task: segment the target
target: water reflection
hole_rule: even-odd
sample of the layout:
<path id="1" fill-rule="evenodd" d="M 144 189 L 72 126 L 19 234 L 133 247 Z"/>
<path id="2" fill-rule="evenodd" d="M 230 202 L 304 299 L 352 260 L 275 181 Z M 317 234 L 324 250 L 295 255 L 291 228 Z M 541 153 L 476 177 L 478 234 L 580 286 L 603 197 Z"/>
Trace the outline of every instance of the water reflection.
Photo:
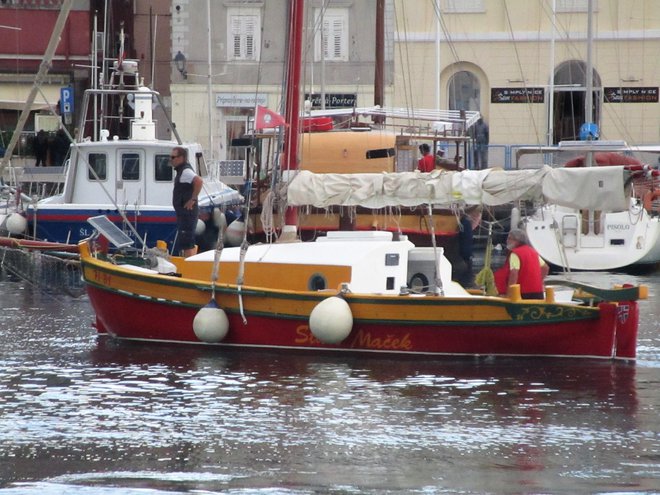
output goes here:
<path id="1" fill-rule="evenodd" d="M 52 297 L 21 287 L 3 286 L 0 320 L 0 493 L 69 493 L 189 493 L 195 491 L 257 493 L 444 493 L 652 491 L 660 474 L 658 394 L 660 337 L 653 320 L 639 334 L 646 347 L 641 364 L 611 363 L 597 360 L 545 359 L 398 359 L 277 352 L 224 350 L 124 343 L 97 336 L 90 330 L 91 312 L 84 300 Z M 656 306 L 646 306 L 643 316 L 657 312 Z"/>

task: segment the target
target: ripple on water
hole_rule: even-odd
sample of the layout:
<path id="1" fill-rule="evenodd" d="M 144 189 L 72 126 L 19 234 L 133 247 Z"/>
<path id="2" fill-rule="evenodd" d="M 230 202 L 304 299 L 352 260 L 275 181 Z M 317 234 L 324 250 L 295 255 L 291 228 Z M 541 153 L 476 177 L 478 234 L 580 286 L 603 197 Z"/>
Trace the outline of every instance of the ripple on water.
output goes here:
<path id="1" fill-rule="evenodd" d="M 70 300 L 66 305 L 45 296 L 7 292 L 0 303 L 11 309 L 0 314 L 0 493 L 81 494 L 228 492 L 257 493 L 427 493 L 546 492 L 585 493 L 623 491 L 624 483 L 636 491 L 651 486 L 660 471 L 659 442 L 660 329 L 655 320 L 640 331 L 640 360 L 634 365 L 588 361 L 524 359 L 419 359 L 403 360 L 260 352 L 237 352 L 123 344 L 96 338 L 90 326 L 91 312 L 84 301 Z M 657 308 L 646 305 L 643 315 L 657 314 Z"/>

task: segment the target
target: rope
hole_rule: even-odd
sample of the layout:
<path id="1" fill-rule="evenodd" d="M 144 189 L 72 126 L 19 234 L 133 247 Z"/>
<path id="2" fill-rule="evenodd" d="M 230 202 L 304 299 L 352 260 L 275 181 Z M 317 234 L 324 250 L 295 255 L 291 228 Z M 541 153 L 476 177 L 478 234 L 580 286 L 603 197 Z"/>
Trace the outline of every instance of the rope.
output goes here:
<path id="1" fill-rule="evenodd" d="M 275 232 L 273 217 L 273 211 L 275 199 L 275 195 L 271 189 L 267 193 L 262 203 L 262 210 L 260 216 L 263 231 L 266 237 L 266 243 L 272 243 Z"/>
<path id="2" fill-rule="evenodd" d="M 494 274 L 491 267 L 492 257 L 492 251 L 493 247 L 492 242 L 492 223 L 489 222 L 488 237 L 484 259 L 484 266 L 475 277 L 475 283 L 479 286 L 483 288 L 485 294 L 491 296 L 497 296 L 497 289 L 495 283 Z"/>
<path id="3" fill-rule="evenodd" d="M 212 289 L 212 296 L 215 300 L 216 281 L 217 283 L 219 276 L 219 268 L 222 251 L 224 247 L 223 230 L 222 224 L 218 230 L 218 234 L 216 246 L 214 254 L 213 268 L 211 277 Z"/>
<path id="4" fill-rule="evenodd" d="M 555 238 L 560 256 L 562 264 L 562 272 L 570 274 L 571 270 L 568 261 L 565 249 L 565 244 L 564 246 L 562 235 L 559 230 L 559 225 L 554 220 L 553 224 L 555 234 Z"/>
<path id="5" fill-rule="evenodd" d="M 239 301 L 239 305 L 241 317 L 245 326 L 247 324 L 247 320 L 244 314 L 242 295 L 241 289 L 244 282 L 244 272 L 245 256 L 247 252 L 249 245 L 245 238 L 242 243 L 240 248 L 239 269 L 237 277 L 237 293 Z"/>
<path id="6" fill-rule="evenodd" d="M 444 295 L 444 292 L 441 278 L 440 269 L 435 235 L 434 222 L 432 210 L 432 206 L 429 202 L 428 207 L 428 211 L 430 228 L 432 245 L 434 254 L 434 260 L 435 282 L 436 287 L 435 291 L 437 295 Z"/>

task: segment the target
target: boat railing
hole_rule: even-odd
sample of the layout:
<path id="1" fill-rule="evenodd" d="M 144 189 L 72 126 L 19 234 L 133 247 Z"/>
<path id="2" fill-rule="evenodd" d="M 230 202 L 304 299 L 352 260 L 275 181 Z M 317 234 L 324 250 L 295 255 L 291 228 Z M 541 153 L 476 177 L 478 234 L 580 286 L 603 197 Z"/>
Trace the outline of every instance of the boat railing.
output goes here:
<path id="1" fill-rule="evenodd" d="M 245 183 L 247 171 L 247 161 L 242 159 L 235 159 L 231 160 L 208 160 L 207 164 L 210 174 L 213 179 L 218 180 L 228 185 L 241 185 Z"/>
<path id="2" fill-rule="evenodd" d="M 90 138 L 94 141 L 101 141 L 101 130 L 106 129 L 111 121 L 119 125 L 126 123 L 126 129 L 120 138 L 126 139 L 130 134 L 130 122 L 136 118 L 131 112 L 124 113 L 126 101 L 131 102 L 137 93 L 141 97 L 149 96 L 157 103 L 156 107 L 160 108 L 169 128 L 179 145 L 183 143 L 174 124 L 165 110 L 166 107 L 159 92 L 144 87 L 127 89 L 114 88 L 108 89 L 88 89 L 84 91 L 79 127 L 80 131 L 75 142 L 81 143 Z M 118 111 L 112 113 L 107 110 L 112 97 L 120 97 L 117 106 Z"/>

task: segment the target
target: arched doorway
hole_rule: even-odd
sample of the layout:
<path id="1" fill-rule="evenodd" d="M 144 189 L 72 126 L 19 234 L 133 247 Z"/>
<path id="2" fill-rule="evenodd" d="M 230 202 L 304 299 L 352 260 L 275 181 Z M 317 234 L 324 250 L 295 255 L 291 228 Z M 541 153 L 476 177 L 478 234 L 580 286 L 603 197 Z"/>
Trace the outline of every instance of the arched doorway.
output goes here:
<path id="1" fill-rule="evenodd" d="M 578 140 L 580 127 L 587 121 L 599 124 L 600 120 L 602 96 L 602 89 L 600 77 L 593 69 L 593 114 L 590 119 L 585 119 L 586 71 L 586 63 L 576 60 L 571 60 L 562 63 L 556 68 L 554 76 L 554 93 L 552 113 L 553 133 L 553 143 L 556 144 L 564 140 Z"/>
<path id="2" fill-rule="evenodd" d="M 449 80 L 448 89 L 448 105 L 450 110 L 461 110 L 480 111 L 480 85 L 479 80 L 475 74 L 469 71 L 463 70 L 452 75 Z"/>

